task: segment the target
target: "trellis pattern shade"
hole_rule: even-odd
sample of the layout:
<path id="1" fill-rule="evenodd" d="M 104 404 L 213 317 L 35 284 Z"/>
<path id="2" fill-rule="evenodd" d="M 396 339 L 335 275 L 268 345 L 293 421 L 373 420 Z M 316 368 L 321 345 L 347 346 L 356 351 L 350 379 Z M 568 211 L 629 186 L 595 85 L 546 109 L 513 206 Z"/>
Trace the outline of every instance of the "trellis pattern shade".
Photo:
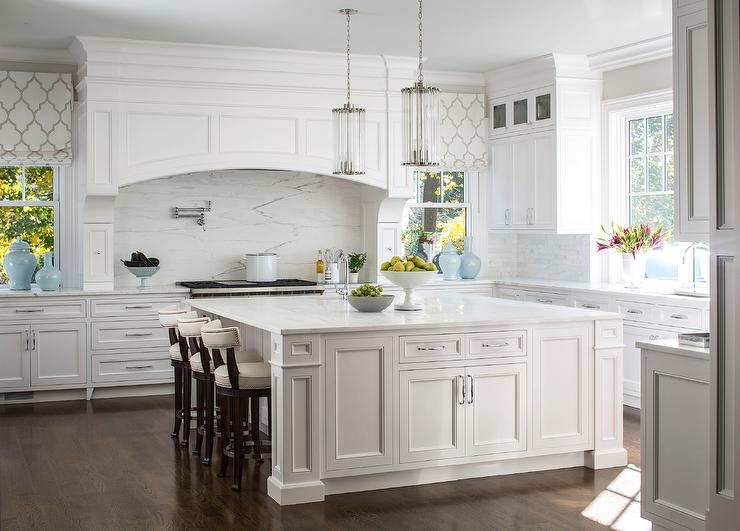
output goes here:
<path id="1" fill-rule="evenodd" d="M 0 164 L 70 164 L 72 160 L 72 149 L 71 116 L 73 97 L 71 73 L 41 73 L 4 71 L 0 71 Z"/>
<path id="2" fill-rule="evenodd" d="M 440 136 L 441 166 L 452 169 L 480 168 L 487 166 L 487 153 L 486 146 L 487 124 L 483 94 L 471 94 L 442 92 L 440 96 Z"/>

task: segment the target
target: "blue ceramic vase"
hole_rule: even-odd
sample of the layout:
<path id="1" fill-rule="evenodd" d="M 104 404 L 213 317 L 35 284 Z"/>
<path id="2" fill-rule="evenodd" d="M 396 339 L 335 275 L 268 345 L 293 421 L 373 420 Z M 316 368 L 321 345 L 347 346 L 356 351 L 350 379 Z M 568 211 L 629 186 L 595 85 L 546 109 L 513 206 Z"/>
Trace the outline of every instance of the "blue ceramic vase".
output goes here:
<path id="1" fill-rule="evenodd" d="M 475 279 L 481 270 L 481 259 L 473 253 L 472 237 L 465 237 L 464 242 L 464 251 L 461 257 L 461 263 L 459 272 L 461 279 Z"/>
<path id="2" fill-rule="evenodd" d="M 32 277 L 37 265 L 36 257 L 31 251 L 29 244 L 18 237 L 9 247 L 8 251 L 5 255 L 3 261 L 4 266 L 9 278 L 9 288 L 12 290 L 30 290 Z"/>
<path id="3" fill-rule="evenodd" d="M 44 267 L 36 273 L 36 282 L 40 289 L 44 291 L 55 291 L 59 289 L 62 279 L 62 275 L 60 271 L 53 263 L 53 252 L 46 252 L 44 255 Z"/>
<path id="4" fill-rule="evenodd" d="M 458 280 L 458 274 L 461 262 L 461 258 L 453 244 L 449 243 L 444 250 L 439 256 L 439 265 L 442 271 L 444 281 L 445 280 Z"/>

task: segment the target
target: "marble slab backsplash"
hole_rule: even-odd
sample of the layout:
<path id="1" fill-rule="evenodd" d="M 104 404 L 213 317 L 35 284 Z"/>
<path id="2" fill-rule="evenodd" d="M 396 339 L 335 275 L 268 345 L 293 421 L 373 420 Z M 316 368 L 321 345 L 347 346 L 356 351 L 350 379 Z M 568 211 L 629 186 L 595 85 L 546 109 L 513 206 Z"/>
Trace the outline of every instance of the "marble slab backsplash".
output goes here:
<path id="1" fill-rule="evenodd" d="M 362 185 L 328 177 L 305 173 L 259 170 L 201 172 L 142 182 L 121 188 L 115 204 L 114 247 L 116 258 L 126 258 L 134 249 L 161 259 L 161 270 L 152 280 L 152 284 L 165 284 L 183 280 L 244 279 L 244 267 L 238 262 L 244 253 L 275 252 L 279 254 L 279 277 L 313 279 L 317 249 L 330 247 L 354 250 L 361 248 L 361 203 Z M 172 207 L 201 207 L 207 199 L 212 201 L 212 211 L 206 214 L 205 232 L 192 218 L 173 219 Z M 116 259 L 115 281 L 118 286 L 136 285 L 138 280 Z"/>
<path id="2" fill-rule="evenodd" d="M 590 280 L 591 239 L 589 235 L 508 234 L 489 234 L 489 273 L 496 278 L 517 277 L 586 282 Z"/>

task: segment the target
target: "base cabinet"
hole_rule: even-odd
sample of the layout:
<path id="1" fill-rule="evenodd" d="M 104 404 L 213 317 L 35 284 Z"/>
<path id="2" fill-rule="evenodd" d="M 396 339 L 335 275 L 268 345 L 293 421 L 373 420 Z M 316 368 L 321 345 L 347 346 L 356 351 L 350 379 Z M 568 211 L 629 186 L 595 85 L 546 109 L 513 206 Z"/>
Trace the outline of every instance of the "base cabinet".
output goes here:
<path id="1" fill-rule="evenodd" d="M 468 386 L 466 414 L 466 455 L 479 455 L 526 450 L 526 363 L 467 368 L 466 374 Z"/>
<path id="2" fill-rule="evenodd" d="M 11 389 L 21 387 L 26 387 L 30 385 L 30 331 L 28 325 L 6 325 L 0 327 L 0 389 Z"/>
<path id="3" fill-rule="evenodd" d="M 41 386 L 45 385 L 76 384 L 85 383 L 87 376 L 87 344 L 86 337 L 87 327 L 86 323 L 54 323 L 33 325 L 30 330 L 31 338 L 31 384 Z"/>
<path id="4" fill-rule="evenodd" d="M 589 376 L 592 370 L 589 351 L 591 328 L 586 325 L 554 328 L 541 328 L 533 331 L 533 449 L 566 448 L 586 448 L 589 443 L 592 393 Z"/>

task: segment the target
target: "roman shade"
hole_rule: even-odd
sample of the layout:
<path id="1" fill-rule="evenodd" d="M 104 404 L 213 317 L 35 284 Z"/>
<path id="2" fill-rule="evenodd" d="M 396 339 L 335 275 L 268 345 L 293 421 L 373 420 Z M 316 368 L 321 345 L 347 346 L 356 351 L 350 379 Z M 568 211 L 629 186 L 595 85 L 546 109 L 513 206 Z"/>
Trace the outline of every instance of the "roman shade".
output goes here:
<path id="1" fill-rule="evenodd" d="M 4 71 L 0 70 L 0 164 L 56 164 L 70 164 L 72 160 L 72 144 L 71 115 L 73 98 L 72 79 L 70 73 L 43 73 Z"/>
<path id="2" fill-rule="evenodd" d="M 441 166 L 450 169 L 468 169 L 481 168 L 487 166 L 487 121 L 485 115 L 485 96 L 480 94 L 454 93 L 444 92 L 440 94 L 440 138 Z"/>

